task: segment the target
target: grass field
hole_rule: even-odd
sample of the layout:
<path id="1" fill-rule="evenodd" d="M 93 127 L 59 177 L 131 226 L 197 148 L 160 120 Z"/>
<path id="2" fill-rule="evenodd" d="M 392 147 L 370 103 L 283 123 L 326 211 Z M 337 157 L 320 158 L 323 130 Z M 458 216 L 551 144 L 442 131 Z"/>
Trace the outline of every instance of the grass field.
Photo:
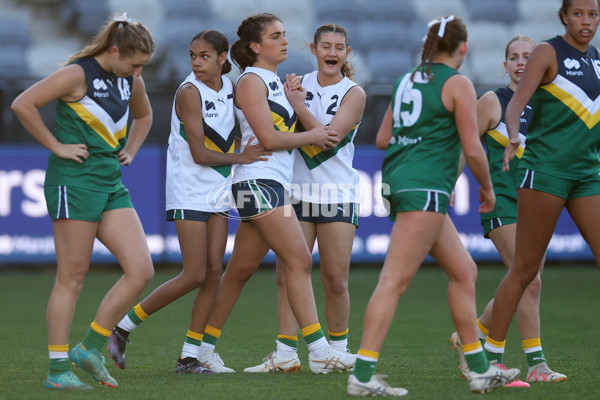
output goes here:
<path id="1" fill-rule="evenodd" d="M 121 386 L 117 390 L 94 385 L 94 391 L 54 391 L 43 388 L 48 366 L 45 307 L 54 279 L 54 270 L 43 269 L 28 272 L 0 271 L 0 338 L 0 399 L 275 399 L 328 399 L 349 398 L 345 394 L 347 374 L 314 375 L 308 371 L 306 346 L 301 342 L 299 353 L 304 367 L 301 373 L 253 375 L 241 372 L 244 367 L 256 364 L 273 349 L 276 332 L 276 283 L 273 269 L 260 270 L 249 282 L 223 331 L 217 350 L 228 366 L 240 372 L 235 374 L 204 376 L 175 376 L 174 369 L 188 326 L 193 294 L 188 295 L 152 316 L 131 337 L 134 343 L 127 348 L 127 370 L 120 370 L 108 359 L 108 369 Z M 502 388 L 482 396 L 499 399 L 596 399 L 600 394 L 600 350 L 597 344 L 600 321 L 597 314 L 600 273 L 592 265 L 549 265 L 544 272 L 542 302 L 542 340 L 546 357 L 551 367 L 570 376 L 566 383 L 534 384 L 530 389 Z M 396 317 L 382 349 L 377 372 L 389 375 L 388 383 L 409 389 L 409 399 L 465 399 L 483 395 L 471 394 L 457 367 L 458 360 L 447 339 L 453 331 L 446 300 L 447 278 L 437 266 L 426 266 L 420 270 L 399 305 Z M 72 330 L 70 346 L 74 346 L 84 335 L 103 295 L 120 275 L 114 268 L 93 267 L 80 297 Z M 364 309 L 377 280 L 379 268 L 356 268 L 349 274 L 352 309 L 350 321 L 350 348 L 356 352 L 360 341 Z M 479 310 L 490 299 L 505 271 L 502 267 L 486 266 L 480 269 L 477 289 Z M 514 324 L 509 334 L 505 363 L 511 367 L 527 368 Z M 174 268 L 159 268 L 147 292 L 179 272 Z M 315 292 L 322 316 L 323 297 L 315 270 Z M 92 383 L 86 374 L 75 370 L 84 381 Z M 320 318 L 326 330 L 325 318 Z"/>

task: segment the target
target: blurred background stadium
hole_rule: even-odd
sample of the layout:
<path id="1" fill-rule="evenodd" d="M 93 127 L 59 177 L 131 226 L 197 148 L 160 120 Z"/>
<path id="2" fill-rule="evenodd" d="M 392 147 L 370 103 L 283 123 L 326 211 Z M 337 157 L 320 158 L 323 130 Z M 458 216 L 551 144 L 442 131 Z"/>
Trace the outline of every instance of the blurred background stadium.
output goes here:
<path id="1" fill-rule="evenodd" d="M 191 38 L 202 29 L 216 29 L 226 34 L 232 44 L 236 39 L 236 30 L 241 20 L 256 12 L 272 12 L 282 19 L 290 42 L 288 59 L 277 71 L 283 78 L 287 72 L 305 73 L 317 67 L 308 47 L 315 29 L 321 23 L 334 22 L 346 27 L 353 50 L 351 61 L 356 68 L 355 80 L 364 87 L 368 97 L 363 123 L 357 137 L 357 167 L 360 171 L 363 194 L 361 198 L 361 227 L 358 231 L 354 260 L 362 262 L 380 262 L 385 254 L 390 225 L 381 206 L 378 184 L 382 154 L 373 147 L 374 139 L 394 82 L 400 74 L 417 64 L 427 22 L 436 17 L 451 14 L 463 17 L 469 29 L 469 53 L 461 71 L 473 81 L 479 94 L 507 83 L 502 64 L 506 42 L 517 34 L 527 35 L 538 41 L 565 32 L 556 15 L 561 0 L 189 0 L 0 0 L 0 264 L 30 262 L 54 262 L 51 226 L 46 213 L 41 189 L 47 154 L 24 129 L 10 109 L 11 102 L 22 90 L 56 70 L 68 57 L 83 46 L 113 12 L 127 12 L 129 17 L 141 21 L 151 29 L 157 42 L 157 52 L 143 73 L 154 112 L 154 123 L 146 143 L 133 165 L 124 172 L 124 179 L 129 188 L 147 233 L 155 262 L 179 262 L 178 246 L 173 227 L 163 221 L 164 158 L 173 96 L 176 87 L 189 72 L 188 46 Z M 469 174 L 464 174 L 457 187 L 457 204 L 452 215 L 469 249 L 478 260 L 499 260 L 490 242 L 482 238 L 477 211 L 477 185 Z M 549 260 L 591 260 L 591 253 L 567 217 L 563 215 L 549 251 Z M 42 107 L 43 120 L 52 128 L 54 105 Z M 112 259 L 99 245 L 94 254 L 95 260 L 108 262 Z M 236 67 L 229 75 L 234 80 L 238 73 Z"/>

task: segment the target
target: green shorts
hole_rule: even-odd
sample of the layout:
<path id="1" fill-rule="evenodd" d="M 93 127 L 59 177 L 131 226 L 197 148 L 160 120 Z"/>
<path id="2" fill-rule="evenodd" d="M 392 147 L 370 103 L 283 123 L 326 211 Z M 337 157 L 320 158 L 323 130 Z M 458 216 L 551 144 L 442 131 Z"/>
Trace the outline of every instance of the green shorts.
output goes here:
<path id="1" fill-rule="evenodd" d="M 71 186 L 60 185 L 58 186 L 45 186 L 44 191 L 48 212 L 53 222 L 59 219 L 68 219 L 97 222 L 102 220 L 102 213 L 110 210 L 122 208 L 133 208 L 129 192 L 124 186 L 112 193 L 96 191 L 90 189 Z"/>
<path id="2" fill-rule="evenodd" d="M 566 200 L 570 199 L 600 195 L 600 175 L 596 174 L 580 180 L 574 180 L 562 178 L 523 168 L 519 168 L 519 180 L 521 183 L 519 188 L 532 189 L 551 194 Z"/>
<path id="3" fill-rule="evenodd" d="M 516 223 L 517 211 L 517 204 L 516 199 L 501 195 L 498 195 L 496 199 L 494 210 L 488 213 L 481 213 L 481 222 L 483 229 L 484 237 L 488 238 L 489 231 L 501 226 Z"/>
<path id="4" fill-rule="evenodd" d="M 384 196 L 389 203 L 389 218 L 394 221 L 397 213 L 411 211 L 428 211 L 446 214 L 449 202 L 449 196 L 445 193 L 440 191 L 424 190 L 414 190 L 409 189 Z"/>

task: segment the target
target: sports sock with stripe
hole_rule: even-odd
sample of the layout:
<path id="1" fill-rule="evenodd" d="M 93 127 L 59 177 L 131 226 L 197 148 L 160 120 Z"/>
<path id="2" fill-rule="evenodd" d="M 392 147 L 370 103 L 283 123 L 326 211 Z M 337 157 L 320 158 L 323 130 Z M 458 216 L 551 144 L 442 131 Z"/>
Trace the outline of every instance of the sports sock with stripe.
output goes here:
<path id="1" fill-rule="evenodd" d="M 318 358 L 322 357 L 326 350 L 328 345 L 328 343 L 324 336 L 324 334 L 319 323 L 316 323 L 309 326 L 302 328 L 301 331 L 303 337 L 307 344 L 308 349 L 310 353 L 314 357 Z"/>
<path id="2" fill-rule="evenodd" d="M 469 344 L 465 344 L 461 346 L 464 355 L 467 363 L 470 370 L 478 373 L 482 373 L 487 371 L 489 367 L 489 364 L 485 354 L 484 353 L 480 341 Z"/>
<path id="3" fill-rule="evenodd" d="M 538 364 L 546 361 L 544 356 L 540 338 L 534 338 L 532 339 L 528 339 L 522 340 L 522 344 L 526 358 L 528 366 L 532 367 Z"/>
<path id="4" fill-rule="evenodd" d="M 200 352 L 200 348 L 203 337 L 203 334 L 195 332 L 188 330 L 182 349 L 181 358 L 184 359 L 188 357 L 197 358 Z"/>
<path id="5" fill-rule="evenodd" d="M 49 355 L 49 376 L 55 376 L 62 373 L 70 371 L 70 364 L 68 356 L 68 344 L 63 345 L 48 345 Z"/>
<path id="6" fill-rule="evenodd" d="M 87 350 L 96 349 L 100 351 L 104 346 L 107 340 L 111 333 L 111 330 L 106 329 L 97 324 L 96 321 L 93 321 L 90 326 L 88 331 L 84 337 L 81 343 L 82 347 Z"/>
<path id="7" fill-rule="evenodd" d="M 125 331 L 130 332 L 136 328 L 149 316 L 142 308 L 140 302 L 137 305 L 133 307 L 117 325 L 117 327 Z"/>
<path id="8" fill-rule="evenodd" d="M 379 352 L 376 352 L 363 349 L 359 349 L 357 353 L 357 357 L 353 374 L 360 382 L 365 383 L 369 381 L 375 372 L 376 365 L 378 361 L 379 356 Z"/>
<path id="9" fill-rule="evenodd" d="M 485 343 L 484 347 L 484 351 L 486 356 L 489 361 L 496 361 L 499 363 L 503 363 L 503 358 L 505 346 L 505 341 L 500 342 L 492 339 L 488 336 Z"/>
<path id="10" fill-rule="evenodd" d="M 334 332 L 328 329 L 329 339 L 329 343 L 333 348 L 342 352 L 346 352 L 347 350 L 349 329 L 344 330 L 346 331 L 340 332 Z"/>
<path id="11" fill-rule="evenodd" d="M 276 355 L 281 358 L 286 360 L 293 358 L 297 354 L 298 346 L 298 336 L 278 335 L 276 341 Z"/>

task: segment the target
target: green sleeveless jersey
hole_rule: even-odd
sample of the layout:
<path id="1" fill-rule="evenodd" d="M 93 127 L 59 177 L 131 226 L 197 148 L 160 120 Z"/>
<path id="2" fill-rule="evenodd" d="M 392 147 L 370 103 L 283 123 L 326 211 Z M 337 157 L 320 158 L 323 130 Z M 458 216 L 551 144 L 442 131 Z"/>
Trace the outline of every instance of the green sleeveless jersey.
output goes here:
<path id="1" fill-rule="evenodd" d="M 427 77 L 419 71 L 414 74 L 414 83 L 411 79 L 412 71 L 401 77 L 395 85 L 392 95 L 391 106 L 393 114 L 393 135 L 388 146 L 383 164 L 382 175 L 383 184 L 389 186 L 389 195 L 404 191 L 422 190 L 437 191 L 449 196 L 456 182 L 461 148 L 454 115 L 444 107 L 441 97 L 441 90 L 447 79 L 459 72 L 444 64 L 432 64 L 431 69 L 431 78 Z"/>
<path id="2" fill-rule="evenodd" d="M 528 131 L 525 151 L 519 167 L 529 169 L 565 179 L 579 180 L 600 173 L 599 151 L 600 147 L 600 76 L 600 56 L 597 49 L 590 45 L 585 53 L 582 52 L 569 45 L 561 36 L 546 41 L 555 48 L 558 64 L 558 72 L 553 81 L 538 88 L 534 94 L 530 103 L 534 110 Z"/>
<path id="3" fill-rule="evenodd" d="M 117 155 L 126 143 L 126 135 L 129 112 L 129 101 L 133 77 L 120 78 L 103 70 L 93 56 L 75 61 L 84 69 L 87 82 L 87 91 L 81 100 L 70 102 L 56 101 L 55 122 L 56 120 L 55 135 L 58 141 L 64 144 L 86 144 L 89 156 L 81 165 L 75 161 L 60 158 L 52 153 L 49 158 L 44 186 L 69 185 L 104 192 L 114 192 L 123 186 L 121 182 L 121 167 Z"/>

